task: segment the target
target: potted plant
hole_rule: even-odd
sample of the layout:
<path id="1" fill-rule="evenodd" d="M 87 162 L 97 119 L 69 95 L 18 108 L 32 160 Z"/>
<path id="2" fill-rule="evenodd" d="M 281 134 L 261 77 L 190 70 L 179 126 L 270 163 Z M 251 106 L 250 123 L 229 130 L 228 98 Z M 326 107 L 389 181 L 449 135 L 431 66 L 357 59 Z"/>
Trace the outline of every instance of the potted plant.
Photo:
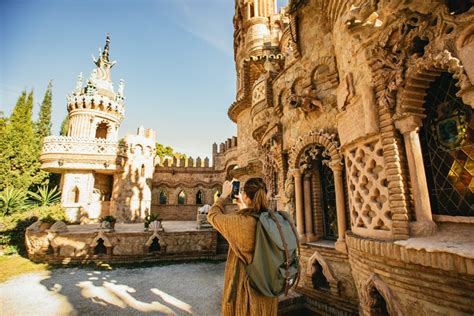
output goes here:
<path id="1" fill-rule="evenodd" d="M 150 214 L 146 216 L 144 220 L 144 230 L 147 231 L 148 231 L 150 224 L 155 221 L 159 222 L 161 226 L 161 219 L 158 214 Z"/>
<path id="2" fill-rule="evenodd" d="M 109 229 L 113 231 L 115 226 L 116 220 L 116 219 L 114 216 L 108 215 L 100 219 L 100 227 L 104 229 Z"/>

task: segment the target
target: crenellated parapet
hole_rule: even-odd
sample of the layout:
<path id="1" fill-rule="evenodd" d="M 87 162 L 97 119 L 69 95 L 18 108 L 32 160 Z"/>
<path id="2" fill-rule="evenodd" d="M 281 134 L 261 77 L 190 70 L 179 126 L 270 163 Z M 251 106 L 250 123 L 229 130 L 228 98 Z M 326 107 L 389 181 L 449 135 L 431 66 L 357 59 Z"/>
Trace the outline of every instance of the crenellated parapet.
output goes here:
<path id="1" fill-rule="evenodd" d="M 125 112 L 123 101 L 123 99 L 112 98 L 108 96 L 98 95 L 78 95 L 72 94 L 67 97 L 67 108 L 69 113 L 75 110 L 94 110 L 104 112 L 109 115 L 115 117 L 116 121 L 120 121 L 123 119 Z"/>
<path id="2" fill-rule="evenodd" d="M 195 160 L 193 157 L 177 159 L 175 156 L 171 159 L 167 157 L 157 158 L 157 161 L 155 163 L 155 170 L 167 168 L 183 168 L 188 170 L 195 169 L 193 170 L 204 169 L 213 169 L 210 163 L 210 159 L 207 157 L 204 158 L 198 157 Z"/>

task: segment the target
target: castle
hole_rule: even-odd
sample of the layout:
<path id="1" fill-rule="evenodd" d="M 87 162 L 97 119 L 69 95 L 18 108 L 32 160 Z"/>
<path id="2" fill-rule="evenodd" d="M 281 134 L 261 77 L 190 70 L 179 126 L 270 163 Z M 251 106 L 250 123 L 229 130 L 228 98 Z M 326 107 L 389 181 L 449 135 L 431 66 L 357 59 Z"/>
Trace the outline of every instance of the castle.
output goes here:
<path id="1" fill-rule="evenodd" d="M 345 315 L 466 315 L 474 313 L 474 145 L 474 10 L 471 2 L 451 0 L 406 1 L 370 0 L 293 0 L 278 12 L 275 0 L 235 0 L 234 53 L 237 76 L 236 100 L 228 109 L 229 118 L 237 124 L 237 136 L 213 148 L 212 165 L 205 159 L 159 162 L 154 157 L 155 133 L 141 128 L 137 135 L 127 136 L 122 143 L 117 140 L 117 129 L 123 117 L 123 82 L 115 94 L 110 79 L 111 63 L 108 58 L 108 42 L 96 63 L 97 67 L 84 88 L 81 79 L 68 101 L 71 129 L 66 137 L 46 138 L 41 159 L 45 170 L 62 173 L 63 204 L 74 218 L 85 216 L 93 219 L 109 213 L 126 222 L 140 221 L 147 213 L 157 212 L 166 220 L 189 220 L 195 218 L 196 206 L 211 203 L 225 179 L 236 178 L 242 181 L 259 175 L 266 180 L 273 206 L 288 211 L 294 218 L 303 245 L 301 257 L 302 274 L 294 304 L 281 305 L 288 313 L 299 305 L 322 314 Z"/>

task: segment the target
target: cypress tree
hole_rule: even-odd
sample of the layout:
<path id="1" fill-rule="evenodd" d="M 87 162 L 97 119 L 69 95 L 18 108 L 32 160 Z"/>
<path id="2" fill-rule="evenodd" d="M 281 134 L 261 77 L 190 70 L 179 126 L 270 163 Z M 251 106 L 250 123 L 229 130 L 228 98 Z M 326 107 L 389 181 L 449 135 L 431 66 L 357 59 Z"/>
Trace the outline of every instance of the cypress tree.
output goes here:
<path id="1" fill-rule="evenodd" d="M 69 116 L 67 113 L 61 124 L 60 133 L 61 136 L 67 136 L 69 127 Z"/>
<path id="2" fill-rule="evenodd" d="M 0 190 L 7 186 L 12 186 L 18 189 L 27 189 L 34 185 L 44 184 L 47 174 L 40 171 L 39 152 L 40 147 L 34 132 L 34 127 L 32 119 L 33 103 L 33 90 L 27 96 L 26 91 L 23 91 L 14 108 L 9 121 L 5 128 L 5 132 L 1 140 L 1 144 L 4 149 L 0 155 Z"/>
<path id="3" fill-rule="evenodd" d="M 37 125 L 37 134 L 41 144 L 42 144 L 44 137 L 51 135 L 51 121 L 52 99 L 52 83 L 51 80 L 48 84 L 40 109 L 38 122 Z"/>

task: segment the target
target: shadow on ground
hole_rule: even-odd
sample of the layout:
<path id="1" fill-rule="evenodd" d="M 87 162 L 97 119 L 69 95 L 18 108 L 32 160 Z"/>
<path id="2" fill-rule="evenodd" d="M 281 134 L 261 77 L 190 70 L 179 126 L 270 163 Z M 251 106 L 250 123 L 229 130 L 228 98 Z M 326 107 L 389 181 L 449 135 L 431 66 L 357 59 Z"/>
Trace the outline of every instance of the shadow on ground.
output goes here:
<path id="1" fill-rule="evenodd" d="M 54 269 L 40 273 L 28 274 L 14 278 L 0 285 L 0 298 L 4 301 L 2 315 L 25 315 L 29 314 L 42 315 L 137 315 L 145 313 L 152 313 L 156 315 L 219 315 L 225 263 L 183 263 L 164 266 L 129 268 L 116 268 L 112 270 L 102 270 L 78 267 Z"/>

